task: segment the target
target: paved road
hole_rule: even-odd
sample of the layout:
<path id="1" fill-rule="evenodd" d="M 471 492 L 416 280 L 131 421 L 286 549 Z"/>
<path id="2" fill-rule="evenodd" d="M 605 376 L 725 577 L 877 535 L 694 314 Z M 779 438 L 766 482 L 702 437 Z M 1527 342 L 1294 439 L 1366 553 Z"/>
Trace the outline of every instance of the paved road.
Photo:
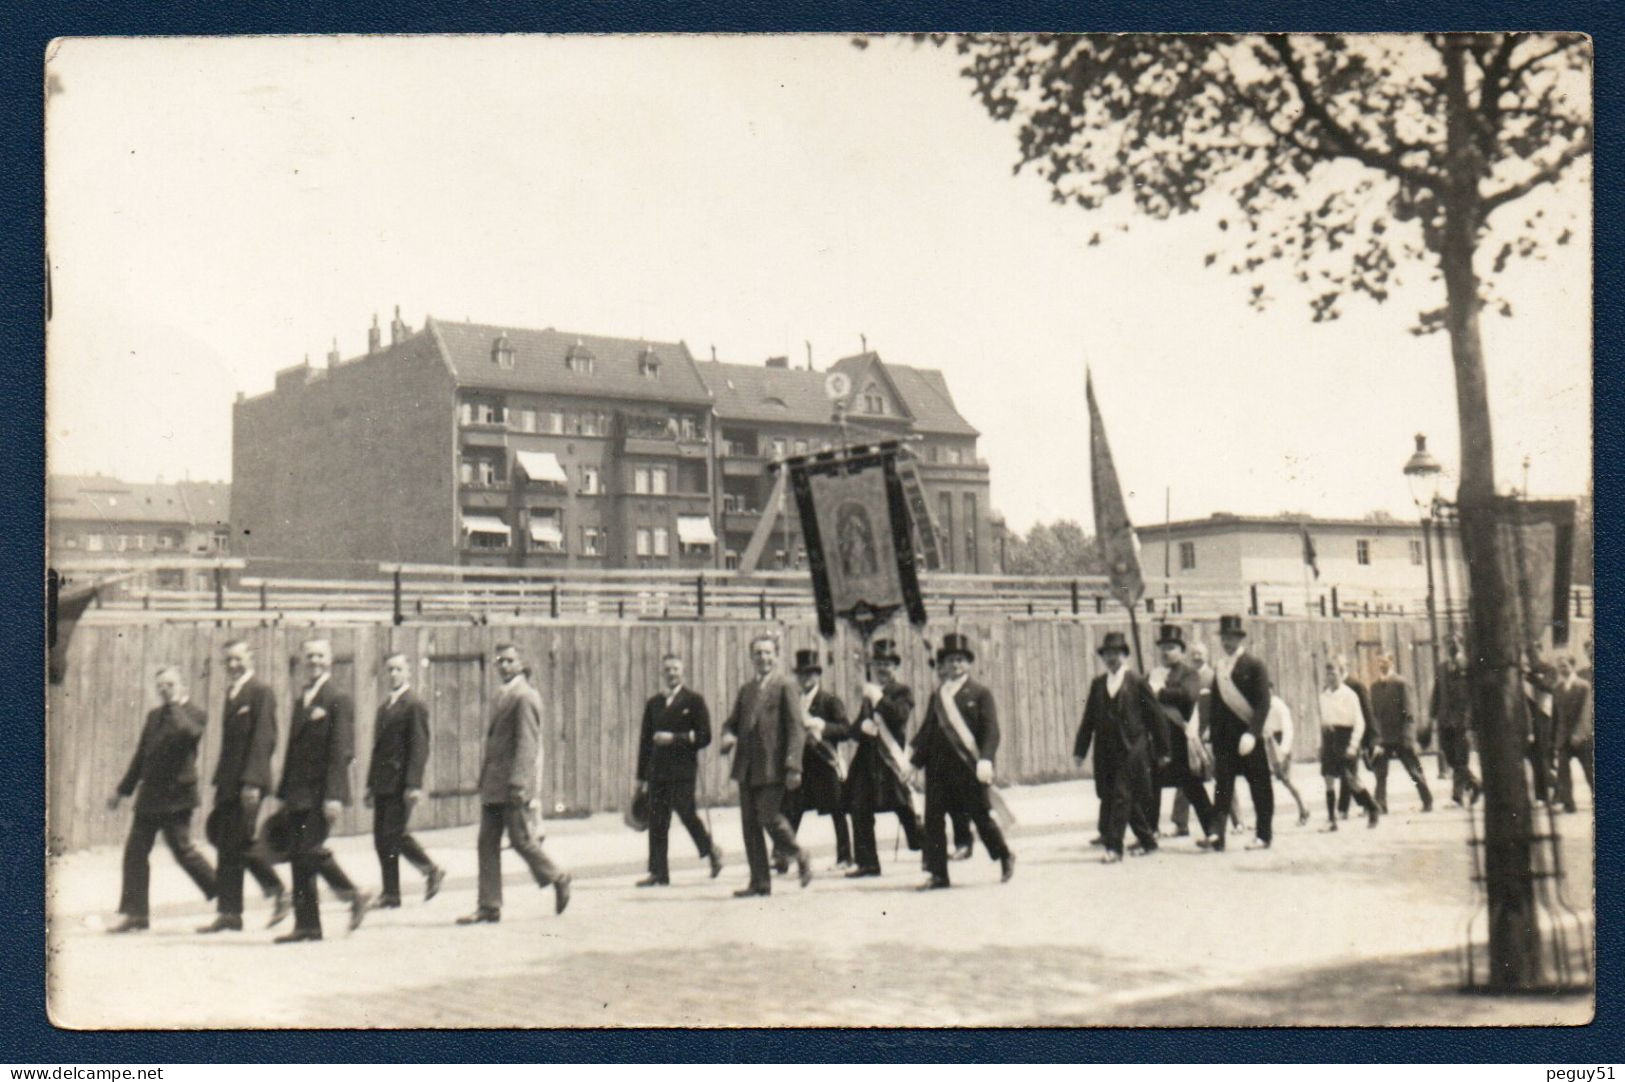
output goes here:
<path id="1" fill-rule="evenodd" d="M 472 834 L 466 829 L 423 836 L 453 872 L 449 887 L 434 902 L 371 915 L 361 931 L 344 936 L 341 904 L 327 907 L 328 941 L 275 947 L 264 929 L 202 939 L 191 932 L 209 910 L 162 850 L 154 854 L 154 929 L 145 935 L 107 936 L 97 929 L 117 895 L 117 850 L 74 854 L 52 864 L 51 1008 L 54 1021 L 68 1027 L 198 1027 L 1003 1025 L 1582 1022 L 1590 1017 L 1589 998 L 1470 1001 L 1449 991 L 1472 902 L 1466 812 L 1447 806 L 1423 816 L 1407 792 L 1376 831 L 1357 826 L 1329 835 L 1285 821 L 1272 852 L 1208 855 L 1177 839 L 1153 857 L 1105 867 L 1087 844 L 1097 814 L 1091 786 L 1074 782 L 1012 790 L 1018 875 L 1006 885 L 984 853 L 954 867 L 955 890 L 919 894 L 917 862 L 904 850 L 882 879 L 846 882 L 827 872 L 804 891 L 781 879 L 771 899 L 734 900 L 730 892 L 744 880 L 736 814 L 718 809 L 714 827 L 735 855 L 719 880 L 708 879 L 680 830 L 674 838 L 674 885 L 663 890 L 633 890 L 644 842 L 610 817 L 550 824 L 549 849 L 578 872 L 575 901 L 561 918 L 508 855 L 507 906 L 502 924 L 458 929 L 452 919 L 473 908 Z M 1591 899 L 1590 814 L 1564 817 L 1571 898 Z M 340 860 L 363 882 L 377 877 L 368 838 L 341 839 Z M 802 826 L 826 869 L 832 857 L 827 822 L 811 817 Z"/>

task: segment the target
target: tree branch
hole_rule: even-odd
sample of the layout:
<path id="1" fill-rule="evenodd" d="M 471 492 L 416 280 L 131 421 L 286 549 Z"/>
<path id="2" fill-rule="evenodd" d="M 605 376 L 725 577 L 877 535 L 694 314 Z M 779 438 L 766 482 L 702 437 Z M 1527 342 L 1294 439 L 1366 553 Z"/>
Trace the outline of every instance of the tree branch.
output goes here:
<path id="1" fill-rule="evenodd" d="M 1276 34 L 1265 36 L 1282 61 L 1306 113 L 1313 118 L 1334 144 L 1333 148 L 1322 148 L 1323 153 L 1333 150 L 1373 168 L 1386 172 L 1419 187 L 1437 191 L 1442 183 L 1441 179 L 1426 171 L 1405 165 L 1393 150 L 1383 151 L 1365 145 L 1348 129 L 1333 117 L 1323 102 L 1319 100 L 1286 36 Z"/>
<path id="2" fill-rule="evenodd" d="M 1511 185 L 1499 192 L 1482 199 L 1480 209 L 1481 220 L 1500 207 L 1525 195 L 1542 184 L 1555 181 L 1567 167 L 1579 158 L 1589 154 L 1593 148 L 1593 133 L 1588 129 L 1585 135 L 1567 148 L 1552 162 L 1521 182 Z"/>
<path id="3" fill-rule="evenodd" d="M 1511 66 L 1507 71 L 1504 89 L 1509 89 L 1528 71 L 1542 62 L 1563 52 L 1583 42 L 1584 38 L 1572 38 L 1563 41 L 1545 51 L 1526 58 L 1516 65 Z"/>

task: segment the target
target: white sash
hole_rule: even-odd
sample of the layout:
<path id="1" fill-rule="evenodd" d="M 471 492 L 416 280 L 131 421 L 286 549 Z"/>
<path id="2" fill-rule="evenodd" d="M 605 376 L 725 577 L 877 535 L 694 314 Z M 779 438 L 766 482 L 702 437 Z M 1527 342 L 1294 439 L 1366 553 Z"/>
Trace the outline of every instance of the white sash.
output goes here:
<path id="1" fill-rule="evenodd" d="M 1233 680 L 1230 669 L 1216 672 L 1216 682 L 1221 696 L 1229 708 L 1244 722 L 1250 725 L 1254 719 L 1254 711 L 1252 706 L 1246 699 Z"/>
<path id="2" fill-rule="evenodd" d="M 970 755 L 972 768 L 980 758 L 977 744 L 957 707 L 954 697 L 945 686 L 939 688 L 938 696 L 943 715 L 962 747 Z M 1009 825 L 1016 823 L 1016 818 L 996 788 L 992 783 L 985 785 L 993 812 Z"/>

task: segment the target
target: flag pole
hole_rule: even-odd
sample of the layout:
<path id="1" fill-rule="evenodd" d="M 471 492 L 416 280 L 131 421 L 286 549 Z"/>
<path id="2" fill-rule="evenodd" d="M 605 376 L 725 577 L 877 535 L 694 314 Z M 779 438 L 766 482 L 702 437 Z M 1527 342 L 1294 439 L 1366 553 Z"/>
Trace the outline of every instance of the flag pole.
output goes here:
<path id="1" fill-rule="evenodd" d="M 1134 645 L 1136 661 L 1139 670 L 1142 675 L 1146 674 L 1141 646 L 1141 640 L 1136 611 L 1137 606 L 1133 604 L 1126 604 L 1131 625 L 1131 629 Z"/>

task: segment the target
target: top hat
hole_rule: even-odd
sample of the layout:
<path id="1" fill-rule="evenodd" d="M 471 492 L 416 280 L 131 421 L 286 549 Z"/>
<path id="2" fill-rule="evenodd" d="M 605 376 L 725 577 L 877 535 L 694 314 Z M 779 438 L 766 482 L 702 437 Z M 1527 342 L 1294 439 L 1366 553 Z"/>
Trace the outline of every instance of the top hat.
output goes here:
<path id="1" fill-rule="evenodd" d="M 872 645 L 871 662 L 887 662 L 894 665 L 901 665 L 901 659 L 897 652 L 895 644 L 892 640 L 881 639 L 874 641 Z"/>
<path id="2" fill-rule="evenodd" d="M 974 662 L 975 656 L 968 639 L 965 635 L 958 633 L 949 633 L 944 636 L 941 647 L 937 650 L 937 659 L 939 663 L 954 655 L 963 656 L 968 662 Z"/>
<path id="3" fill-rule="evenodd" d="M 1129 654 L 1130 649 L 1125 636 L 1120 632 L 1107 632 L 1101 644 L 1097 649 L 1097 654 L 1102 656 L 1109 651 L 1117 651 L 1125 655 Z"/>
<path id="4" fill-rule="evenodd" d="M 1242 618 L 1238 615 L 1221 615 L 1220 620 L 1219 632 L 1220 636 L 1231 635 L 1246 637 L 1246 632 L 1242 625 Z"/>
<path id="5" fill-rule="evenodd" d="M 823 672 L 819 657 L 819 652 L 815 649 L 796 650 L 794 669 L 795 673 L 812 672 Z"/>
<path id="6" fill-rule="evenodd" d="M 1176 625 L 1164 623 L 1160 628 L 1156 646 L 1176 645 L 1182 648 L 1185 646 L 1181 629 Z"/>

